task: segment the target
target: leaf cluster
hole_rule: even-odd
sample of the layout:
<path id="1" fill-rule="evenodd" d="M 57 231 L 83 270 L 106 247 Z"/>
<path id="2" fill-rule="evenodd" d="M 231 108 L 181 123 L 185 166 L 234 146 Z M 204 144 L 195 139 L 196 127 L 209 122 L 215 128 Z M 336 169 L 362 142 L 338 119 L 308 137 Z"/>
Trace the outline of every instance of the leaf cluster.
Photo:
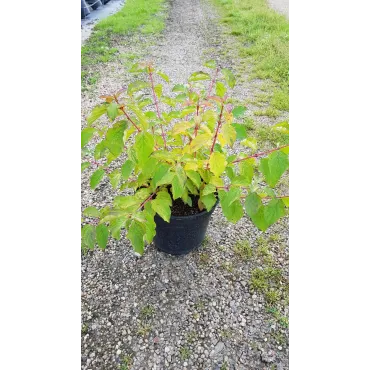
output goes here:
<path id="1" fill-rule="evenodd" d="M 150 63 L 137 63 L 130 70 L 139 77 L 136 81 L 114 94 L 102 96 L 103 102 L 95 107 L 87 119 L 87 127 L 81 132 L 81 145 L 83 153 L 88 158 L 89 153 L 93 153 L 94 161 L 83 160 L 81 167 L 82 172 L 91 166 L 96 166 L 90 178 L 90 187 L 96 189 L 104 178 L 109 178 L 111 185 L 120 192 L 111 205 L 99 210 L 91 206 L 83 212 L 87 219 L 82 231 L 82 247 L 93 249 L 95 244 L 104 249 L 110 235 L 118 240 L 121 236 L 121 229 L 125 228 L 136 254 L 142 255 L 146 243 L 150 243 L 155 235 L 156 225 L 154 219 L 155 214 L 170 223 L 172 202 L 177 199 L 202 211 L 210 211 L 219 199 L 223 213 L 228 221 L 236 223 L 246 214 L 258 228 L 264 231 L 286 213 L 288 197 L 277 195 L 274 189 L 281 177 L 288 168 L 288 147 L 275 148 L 266 153 L 257 153 L 257 142 L 250 136 L 242 121 L 247 109 L 243 106 L 230 105 L 228 90 L 234 88 L 236 81 L 232 71 L 218 67 L 215 61 L 208 61 L 205 65 L 211 72 L 197 71 L 190 75 L 186 84 L 175 84 L 168 94 L 164 85 L 170 82 L 169 77 Z M 245 147 L 245 154 L 228 155 L 236 142 Z M 286 121 L 275 126 L 274 130 L 288 135 L 289 126 Z M 111 171 L 109 166 L 116 163 L 115 169 Z M 127 189 L 131 189 L 131 195 L 126 195 Z M 192 203 L 197 198 L 197 204 Z"/>

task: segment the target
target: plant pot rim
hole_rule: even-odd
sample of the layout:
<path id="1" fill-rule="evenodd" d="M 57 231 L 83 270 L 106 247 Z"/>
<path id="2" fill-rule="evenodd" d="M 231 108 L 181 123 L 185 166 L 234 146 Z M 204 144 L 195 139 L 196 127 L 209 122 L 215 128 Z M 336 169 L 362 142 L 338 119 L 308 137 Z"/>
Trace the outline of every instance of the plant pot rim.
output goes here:
<path id="1" fill-rule="evenodd" d="M 217 198 L 216 202 L 212 208 L 212 209 L 208 211 L 205 209 L 197 214 L 180 216 L 175 216 L 171 215 L 170 217 L 170 221 L 173 220 L 174 220 L 193 219 L 191 218 L 195 219 L 200 217 L 207 213 L 212 213 L 215 209 L 219 202 L 219 199 Z M 155 215 L 155 217 L 159 217 L 161 216 Z"/>

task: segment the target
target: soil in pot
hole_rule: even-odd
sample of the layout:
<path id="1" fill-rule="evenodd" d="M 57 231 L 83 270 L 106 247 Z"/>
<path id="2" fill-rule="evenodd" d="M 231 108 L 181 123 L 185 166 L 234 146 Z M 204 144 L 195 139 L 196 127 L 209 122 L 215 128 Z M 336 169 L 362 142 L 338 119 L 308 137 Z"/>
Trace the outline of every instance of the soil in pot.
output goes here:
<path id="1" fill-rule="evenodd" d="M 214 206 L 208 213 L 206 210 L 200 211 L 198 207 L 199 196 L 192 196 L 193 207 L 183 203 L 182 199 L 177 199 L 173 201 L 171 218 L 169 224 L 160 217 L 157 214 L 154 219 L 156 223 L 156 235 L 154 238 L 154 243 L 156 247 L 164 252 L 175 255 L 187 254 L 201 245 L 205 237 L 206 231 L 212 214 L 218 202 Z"/>

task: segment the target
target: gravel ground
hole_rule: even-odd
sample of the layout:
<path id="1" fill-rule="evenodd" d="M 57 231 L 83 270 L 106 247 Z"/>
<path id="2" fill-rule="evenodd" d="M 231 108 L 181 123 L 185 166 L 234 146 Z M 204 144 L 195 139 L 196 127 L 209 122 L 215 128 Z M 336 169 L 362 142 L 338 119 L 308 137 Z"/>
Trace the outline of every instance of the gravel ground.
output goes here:
<path id="1" fill-rule="evenodd" d="M 235 225 L 227 223 L 218 206 L 213 214 L 204 244 L 200 249 L 185 256 L 175 257 L 157 251 L 153 245 L 148 246 L 142 258 L 135 257 L 127 239 L 123 237 L 119 242 L 111 240 L 105 252 L 97 250 L 82 257 L 81 278 L 82 320 L 81 327 L 81 369 L 117 369 L 233 369 L 237 370 L 258 369 L 288 369 L 288 330 L 279 317 L 268 311 L 268 306 L 263 295 L 251 290 L 250 279 L 252 270 L 266 266 L 266 256 L 261 251 L 261 246 L 266 245 L 272 265 L 282 272 L 280 284 L 287 287 L 288 279 L 288 219 L 284 218 L 263 235 L 245 217 Z M 201 68 L 204 58 L 215 57 L 223 66 L 237 69 L 240 61 L 232 52 L 232 42 L 217 21 L 217 15 L 209 3 L 198 0 L 172 0 L 170 4 L 166 29 L 161 36 L 119 40 L 119 48 L 121 52 L 151 59 L 175 82 L 184 82 L 189 74 Z M 93 89 L 82 94 L 82 126 L 86 115 L 97 102 L 99 95 L 115 91 L 130 81 L 124 61 L 101 66 L 102 77 Z M 89 205 L 102 206 L 111 201 L 115 195 L 107 181 L 103 181 L 95 191 L 89 190 L 88 181 L 93 169 L 82 174 L 82 209 Z M 256 84 L 243 82 L 233 92 L 241 102 L 256 93 Z M 242 257 L 234 249 L 239 241 L 249 242 L 254 255 L 248 259 Z M 280 302 L 274 305 L 284 317 L 288 315 L 286 303 Z M 262 123 L 273 123 L 277 121 L 264 117 L 256 117 Z M 227 54 L 220 51 L 229 47 Z"/>
<path id="2" fill-rule="evenodd" d="M 269 0 L 269 3 L 272 8 L 278 12 L 284 14 L 289 20 L 289 0 Z"/>

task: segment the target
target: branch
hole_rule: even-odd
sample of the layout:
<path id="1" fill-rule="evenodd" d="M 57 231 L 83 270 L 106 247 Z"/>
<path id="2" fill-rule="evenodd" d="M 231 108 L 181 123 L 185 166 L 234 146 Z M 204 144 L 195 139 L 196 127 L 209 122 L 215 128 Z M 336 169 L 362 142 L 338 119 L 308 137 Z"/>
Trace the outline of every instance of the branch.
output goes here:
<path id="1" fill-rule="evenodd" d="M 259 157 L 264 156 L 271 153 L 275 151 L 277 151 L 284 148 L 290 146 L 288 145 L 284 145 L 284 146 L 270 150 L 265 152 L 259 153 L 243 158 L 238 159 L 233 161 L 232 163 L 237 163 L 251 158 L 255 158 Z"/>
<path id="2" fill-rule="evenodd" d="M 221 109 L 219 117 L 218 123 L 215 134 L 214 136 L 212 145 L 210 151 L 210 157 L 213 152 L 214 148 L 217 138 L 219 129 L 221 125 L 222 116 L 223 114 L 224 104 L 222 103 Z"/>
<path id="3" fill-rule="evenodd" d="M 162 120 L 161 119 L 161 114 L 160 114 L 158 101 L 156 93 L 155 94 L 154 84 L 151 67 L 150 69 L 149 67 L 149 76 L 151 84 L 152 91 L 156 108 L 157 115 L 158 119 Z M 161 123 L 161 131 L 165 149 L 167 149 L 166 140 L 163 128 L 163 126 Z M 154 133 L 154 128 L 152 128 L 152 132 Z"/>
<path id="4" fill-rule="evenodd" d="M 146 200 L 141 203 L 138 209 L 139 210 L 141 210 L 147 202 L 153 198 L 153 197 L 157 192 L 157 190 L 149 196 Z"/>
<path id="5" fill-rule="evenodd" d="M 124 113 L 127 118 L 133 125 L 138 131 L 139 132 L 141 132 L 141 130 L 132 120 L 124 109 L 122 108 L 123 113 Z"/>

